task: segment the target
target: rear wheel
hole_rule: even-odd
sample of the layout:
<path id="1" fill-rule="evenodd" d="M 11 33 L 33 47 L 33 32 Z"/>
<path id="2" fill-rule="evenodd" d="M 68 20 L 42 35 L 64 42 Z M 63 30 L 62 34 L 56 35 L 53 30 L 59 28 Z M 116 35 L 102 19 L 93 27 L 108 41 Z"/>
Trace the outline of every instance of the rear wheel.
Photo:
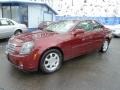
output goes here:
<path id="1" fill-rule="evenodd" d="M 43 54 L 43 55 L 41 59 L 40 66 L 40 70 L 41 68 L 42 72 L 47 73 L 52 73 L 58 70 L 59 70 L 62 65 L 62 55 L 60 51 L 56 49 L 51 49 L 47 51 Z"/>
<path id="2" fill-rule="evenodd" d="M 109 40 L 106 39 L 103 43 L 102 47 L 101 48 L 100 52 L 104 52 L 103 53 L 107 51 L 109 46 Z"/>

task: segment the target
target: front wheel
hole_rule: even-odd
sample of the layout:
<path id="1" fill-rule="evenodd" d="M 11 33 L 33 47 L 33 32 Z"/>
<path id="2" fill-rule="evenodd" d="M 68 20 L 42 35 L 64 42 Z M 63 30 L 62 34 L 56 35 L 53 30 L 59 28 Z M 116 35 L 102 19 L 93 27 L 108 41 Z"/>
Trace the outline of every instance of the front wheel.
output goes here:
<path id="1" fill-rule="evenodd" d="M 41 68 L 42 72 L 47 73 L 52 73 L 58 70 L 59 70 L 62 65 L 62 55 L 60 51 L 56 49 L 51 49 L 47 51 L 43 54 L 43 55 L 41 59 L 40 66 L 40 70 Z"/>
<path id="2" fill-rule="evenodd" d="M 102 46 L 100 52 L 104 52 L 103 53 L 107 51 L 109 46 L 109 42 L 110 41 L 106 40 L 102 43 L 104 44 Z"/>
<path id="3" fill-rule="evenodd" d="M 18 30 L 16 31 L 15 31 L 14 35 L 18 35 L 22 33 L 22 31 Z"/>

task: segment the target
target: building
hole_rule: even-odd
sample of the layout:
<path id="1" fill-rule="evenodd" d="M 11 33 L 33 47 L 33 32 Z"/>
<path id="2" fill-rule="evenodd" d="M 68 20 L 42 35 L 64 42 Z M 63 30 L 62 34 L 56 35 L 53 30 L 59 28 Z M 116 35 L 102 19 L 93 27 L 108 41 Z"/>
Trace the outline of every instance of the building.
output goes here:
<path id="1" fill-rule="evenodd" d="M 50 6 L 45 3 L 37 2 L 30 0 L 32 1 L 17 0 L 11 1 L 13 0 L 3 0 L 5 1 L 0 1 L 0 18 L 9 18 L 21 23 L 23 23 L 27 25 L 29 29 L 32 29 L 37 28 L 40 23 L 40 22 L 45 21 L 54 21 L 55 19 L 55 15 L 57 15 L 57 14 Z"/>
<path id="2" fill-rule="evenodd" d="M 57 11 L 58 10 L 59 15 L 72 16 L 79 16 L 83 17 L 82 16 L 99 17 L 115 17 L 113 16 L 119 17 L 120 15 L 120 9 L 119 11 L 120 4 L 119 0 L 69 0 L 69 3 L 68 0 L 54 0 L 53 4 L 53 8 Z"/>
<path id="3" fill-rule="evenodd" d="M 99 21 L 104 24 L 120 24 L 120 4 L 119 0 L 69 0 L 69 3 L 68 0 L 55 0 L 56 4 L 54 4 L 54 6 L 57 10 L 55 11 L 58 11 L 59 15 L 57 15 L 56 20 L 64 20 L 79 19 L 94 19 Z"/>

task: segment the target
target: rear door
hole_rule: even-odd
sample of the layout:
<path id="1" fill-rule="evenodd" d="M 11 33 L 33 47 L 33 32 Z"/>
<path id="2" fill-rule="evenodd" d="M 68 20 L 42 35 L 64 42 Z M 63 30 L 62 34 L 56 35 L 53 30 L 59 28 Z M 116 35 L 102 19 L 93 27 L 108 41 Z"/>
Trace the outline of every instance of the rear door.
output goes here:
<path id="1" fill-rule="evenodd" d="M 93 25 L 93 29 L 92 33 L 93 39 L 92 38 L 93 44 L 92 42 L 93 46 L 92 44 L 93 51 L 94 50 L 100 49 L 102 45 L 105 38 L 105 34 L 104 29 L 102 25 L 95 21 L 91 21 Z"/>

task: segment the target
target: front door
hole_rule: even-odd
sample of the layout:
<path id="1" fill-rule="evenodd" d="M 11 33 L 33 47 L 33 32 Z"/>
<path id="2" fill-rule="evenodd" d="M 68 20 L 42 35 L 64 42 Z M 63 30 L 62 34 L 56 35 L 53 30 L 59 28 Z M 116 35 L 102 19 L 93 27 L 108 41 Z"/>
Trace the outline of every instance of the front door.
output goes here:
<path id="1" fill-rule="evenodd" d="M 86 32 L 79 34 L 78 33 L 75 37 L 74 35 L 73 37 L 72 41 L 73 39 L 72 44 L 72 51 L 74 57 L 75 55 L 75 57 L 80 55 L 85 54 L 91 51 L 93 49 L 91 48 L 93 44 L 93 36 L 91 30 L 92 32 L 93 28 L 90 22 L 91 21 L 83 21 L 79 23 L 75 28 L 75 30 L 80 29 L 82 29 Z"/>

